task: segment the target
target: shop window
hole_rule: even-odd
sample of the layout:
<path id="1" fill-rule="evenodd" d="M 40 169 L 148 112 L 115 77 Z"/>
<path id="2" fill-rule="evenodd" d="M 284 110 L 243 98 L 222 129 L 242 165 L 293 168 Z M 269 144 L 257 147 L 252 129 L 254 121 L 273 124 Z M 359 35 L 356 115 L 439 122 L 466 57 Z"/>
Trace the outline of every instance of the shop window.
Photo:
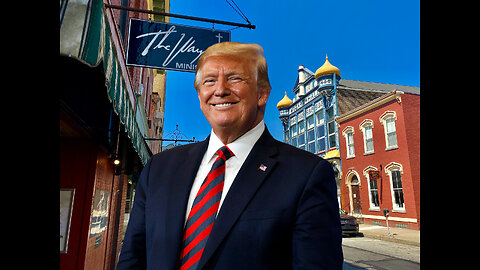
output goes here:
<path id="1" fill-rule="evenodd" d="M 394 202 L 396 208 L 404 208 L 404 200 L 402 182 L 401 175 L 400 171 L 396 170 L 395 170 L 391 172 L 392 189 Z"/>
<path id="2" fill-rule="evenodd" d="M 378 169 L 372 166 L 369 166 L 363 170 L 363 174 L 367 179 L 368 183 L 369 201 L 370 206 L 369 210 L 374 211 L 380 211 L 379 202 L 379 196 L 378 185 L 379 173 Z"/>
<path id="3" fill-rule="evenodd" d="M 394 162 L 392 162 L 385 167 L 385 172 L 389 175 L 390 181 L 391 193 L 393 208 L 393 212 L 405 212 L 404 189 L 403 191 L 402 175 L 403 171 L 402 169 L 402 165 Z"/>
<path id="4" fill-rule="evenodd" d="M 372 209 L 379 208 L 378 188 L 377 183 L 377 179 L 369 179 L 370 198 L 370 206 Z"/>

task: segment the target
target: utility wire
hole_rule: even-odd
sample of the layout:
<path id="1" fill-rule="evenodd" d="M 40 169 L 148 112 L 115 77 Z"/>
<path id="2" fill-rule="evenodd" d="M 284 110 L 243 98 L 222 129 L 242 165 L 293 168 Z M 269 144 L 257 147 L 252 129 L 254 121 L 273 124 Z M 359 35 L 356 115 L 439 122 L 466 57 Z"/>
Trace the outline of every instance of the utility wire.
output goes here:
<path id="1" fill-rule="evenodd" d="M 228 1 L 228 0 L 225 1 L 232 7 L 232 8 L 237 14 L 245 20 L 245 17 L 229 2 Z"/>
<path id="2" fill-rule="evenodd" d="M 246 16 L 241 10 L 238 6 L 234 1 L 235 0 L 231 0 L 231 1 L 233 4 L 233 5 L 227 0 L 226 1 L 238 15 L 244 19 L 248 24 L 251 24 L 247 17 Z M 235 7 L 233 6 L 234 4 L 235 6 Z"/>
<path id="3" fill-rule="evenodd" d="M 247 17 L 246 16 L 238 6 L 235 2 L 234 0 L 231 0 L 233 3 L 238 9 L 248 23 L 251 24 Z"/>

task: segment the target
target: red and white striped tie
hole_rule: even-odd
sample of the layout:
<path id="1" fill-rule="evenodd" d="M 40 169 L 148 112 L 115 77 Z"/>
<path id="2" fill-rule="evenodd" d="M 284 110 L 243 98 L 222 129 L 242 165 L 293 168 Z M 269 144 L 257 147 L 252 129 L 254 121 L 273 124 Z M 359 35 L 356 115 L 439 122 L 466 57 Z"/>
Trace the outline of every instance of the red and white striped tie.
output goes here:
<path id="1" fill-rule="evenodd" d="M 188 217 L 184 232 L 183 241 L 183 248 L 180 257 L 180 270 L 195 270 L 197 267 L 212 228 L 215 221 L 224 185 L 225 163 L 230 157 L 235 155 L 227 146 L 222 146 L 217 152 L 218 156 L 198 192 L 193 203 L 192 208 Z"/>

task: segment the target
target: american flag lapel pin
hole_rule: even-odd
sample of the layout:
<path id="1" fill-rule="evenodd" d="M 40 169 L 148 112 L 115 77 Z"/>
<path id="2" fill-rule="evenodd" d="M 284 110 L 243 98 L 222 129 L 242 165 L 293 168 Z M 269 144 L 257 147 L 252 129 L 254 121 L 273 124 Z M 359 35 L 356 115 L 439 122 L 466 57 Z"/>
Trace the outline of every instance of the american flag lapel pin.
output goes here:
<path id="1" fill-rule="evenodd" d="M 268 167 L 263 164 L 261 164 L 259 168 L 261 170 L 265 172 L 267 168 Z"/>

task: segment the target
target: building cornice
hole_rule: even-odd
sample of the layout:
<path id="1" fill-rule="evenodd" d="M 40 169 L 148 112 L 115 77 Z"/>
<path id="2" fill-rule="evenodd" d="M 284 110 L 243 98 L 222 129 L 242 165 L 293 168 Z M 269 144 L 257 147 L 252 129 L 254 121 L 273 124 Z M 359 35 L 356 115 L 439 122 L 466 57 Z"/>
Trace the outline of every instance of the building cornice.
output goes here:
<path id="1" fill-rule="evenodd" d="M 397 90 L 393 91 L 380 97 L 362 105 L 340 116 L 336 116 L 335 120 L 338 125 L 343 122 L 358 115 L 373 109 L 386 103 L 392 100 L 397 99 L 397 102 L 401 103 L 401 98 L 400 96 L 405 92 Z"/>

